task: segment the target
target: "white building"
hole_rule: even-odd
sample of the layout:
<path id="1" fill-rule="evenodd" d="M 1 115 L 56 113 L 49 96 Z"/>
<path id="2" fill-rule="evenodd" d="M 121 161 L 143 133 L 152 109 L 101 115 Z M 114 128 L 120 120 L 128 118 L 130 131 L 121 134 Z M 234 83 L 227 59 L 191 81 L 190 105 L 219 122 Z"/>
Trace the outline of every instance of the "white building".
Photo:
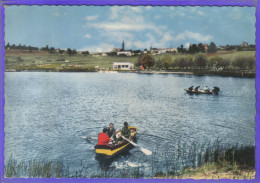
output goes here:
<path id="1" fill-rule="evenodd" d="M 120 51 L 122 52 L 117 52 L 117 55 L 122 55 L 131 56 L 133 54 L 129 51 Z"/>
<path id="2" fill-rule="evenodd" d="M 158 48 L 158 53 L 161 54 L 163 54 L 167 52 L 177 52 L 177 49 L 175 48 L 160 48 L 159 50 Z"/>
<path id="3" fill-rule="evenodd" d="M 114 69 L 129 70 L 134 68 L 134 65 L 132 63 L 128 62 L 114 62 L 113 65 L 113 69 Z"/>
<path id="4" fill-rule="evenodd" d="M 248 45 L 248 43 L 246 42 L 244 42 L 240 45 L 243 47 L 247 47 Z"/>

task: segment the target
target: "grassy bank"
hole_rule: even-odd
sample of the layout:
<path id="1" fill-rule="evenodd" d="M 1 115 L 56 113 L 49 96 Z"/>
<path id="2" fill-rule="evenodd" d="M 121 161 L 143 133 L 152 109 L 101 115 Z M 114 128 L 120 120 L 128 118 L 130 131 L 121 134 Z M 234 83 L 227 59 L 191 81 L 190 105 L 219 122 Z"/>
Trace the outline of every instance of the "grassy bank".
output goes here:
<path id="1" fill-rule="evenodd" d="M 100 166 L 96 171 L 96 173 L 90 173 L 89 170 L 93 170 L 93 165 L 86 166 L 81 159 L 79 162 L 74 162 L 51 160 L 35 160 L 18 162 L 11 157 L 6 161 L 4 169 L 5 173 L 5 177 L 46 177 L 48 178 L 53 177 L 57 178 L 64 177 L 70 178 L 73 177 L 80 178 L 84 177 L 91 178 L 174 178 L 219 179 L 227 178 L 234 179 L 253 179 L 255 174 L 255 146 L 242 146 L 222 144 L 218 141 L 214 143 L 208 143 L 202 144 L 194 143 L 189 145 L 185 144 L 179 145 L 172 151 L 165 147 L 165 151 L 161 154 L 155 149 L 152 156 L 146 157 L 139 157 L 140 161 L 134 160 L 140 164 L 136 167 L 127 166 L 122 169 L 118 169 L 110 164 L 115 160 L 99 160 L 95 163 Z M 147 170 L 147 166 L 142 165 L 143 158 L 150 158 L 146 160 L 149 162 L 149 170 Z"/>
<path id="2" fill-rule="evenodd" d="M 206 164 L 200 167 L 196 168 L 186 168 L 180 173 L 174 176 L 168 176 L 168 178 L 181 179 L 254 179 L 256 173 L 255 169 L 250 169 L 242 167 L 244 166 L 239 166 L 235 164 L 233 165 L 227 162 L 226 163 L 221 165 L 221 164 L 212 163 Z M 158 175 L 157 174 L 156 178 L 165 178 L 165 177 Z"/>
<path id="3" fill-rule="evenodd" d="M 222 144 L 217 140 L 214 144 L 197 144 L 195 143 L 187 147 L 185 144 L 179 148 L 178 147 L 177 153 L 172 153 L 170 156 L 166 155 L 160 163 L 165 162 L 167 163 L 162 166 L 166 168 L 160 170 L 155 168 L 154 172 L 155 172 L 154 176 L 158 178 L 179 178 L 212 179 L 223 179 L 227 177 L 231 179 L 250 179 L 254 178 L 255 172 L 255 146 L 242 146 L 234 145 Z M 160 156 L 155 154 L 156 158 Z M 155 167 L 159 165 L 155 165 Z"/>

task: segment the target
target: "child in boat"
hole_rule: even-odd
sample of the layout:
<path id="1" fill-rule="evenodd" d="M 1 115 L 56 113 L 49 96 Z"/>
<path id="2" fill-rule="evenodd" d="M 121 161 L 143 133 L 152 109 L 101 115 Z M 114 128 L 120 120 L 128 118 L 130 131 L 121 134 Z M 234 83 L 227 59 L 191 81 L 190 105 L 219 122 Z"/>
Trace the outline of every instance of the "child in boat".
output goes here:
<path id="1" fill-rule="evenodd" d="M 116 133 L 115 135 L 116 129 L 115 131 L 114 125 L 115 124 L 111 123 L 109 125 L 108 131 L 108 135 L 111 140 L 115 140 L 116 138 Z"/>
<path id="2" fill-rule="evenodd" d="M 111 142 L 111 141 L 107 133 L 108 133 L 108 129 L 106 128 L 104 128 L 102 133 L 99 134 L 98 139 L 98 145 L 104 145 L 109 146 L 109 144 L 107 143 Z"/>
<path id="3" fill-rule="evenodd" d="M 129 138 L 131 134 L 131 132 L 129 128 L 128 127 L 128 123 L 127 122 L 123 122 L 125 123 L 122 125 L 124 125 L 121 131 L 121 136 L 125 137 L 125 138 L 129 139 Z M 117 142 L 116 143 L 120 142 L 118 141 L 123 141 L 123 138 L 121 137 L 115 141 Z"/>

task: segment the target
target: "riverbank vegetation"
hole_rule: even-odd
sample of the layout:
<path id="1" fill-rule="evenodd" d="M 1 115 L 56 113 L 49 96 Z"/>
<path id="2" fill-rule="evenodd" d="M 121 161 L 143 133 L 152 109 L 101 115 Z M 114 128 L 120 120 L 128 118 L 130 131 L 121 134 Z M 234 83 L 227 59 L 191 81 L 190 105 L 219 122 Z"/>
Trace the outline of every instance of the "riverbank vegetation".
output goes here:
<path id="1" fill-rule="evenodd" d="M 182 53 L 147 54 L 131 56 L 125 56 L 93 55 L 80 53 L 70 54 L 65 53 L 57 55 L 58 54 L 40 54 L 28 53 L 24 54 L 21 52 L 11 52 L 6 54 L 5 59 L 5 63 L 6 71 L 42 71 L 65 72 L 84 72 L 104 70 L 113 70 L 112 66 L 114 62 L 129 62 L 135 64 L 135 69 L 138 73 L 144 70 L 157 71 L 180 72 L 191 72 L 197 75 L 203 75 L 207 74 L 216 75 L 227 76 L 250 77 L 255 77 L 255 70 L 256 66 L 255 51 L 216 51 L 218 52 L 209 53 L 201 52 L 192 54 L 188 52 Z"/>
<path id="2" fill-rule="evenodd" d="M 118 169 L 109 162 L 107 168 L 102 166 L 108 161 L 114 161 L 112 160 L 101 160 L 100 167 L 96 173 L 89 173 L 89 168 L 93 168 L 93 166 L 87 167 L 82 161 L 82 160 L 76 163 L 78 168 L 72 167 L 75 163 L 70 163 L 66 161 L 48 160 L 35 160 L 18 162 L 11 157 L 5 163 L 4 169 L 5 173 L 5 177 L 48 177 L 46 178 L 55 177 L 57 178 L 64 177 L 68 178 L 73 177 L 80 178 L 84 177 L 93 178 L 179 178 L 210 179 L 221 179 L 225 178 L 232 179 L 254 179 L 255 171 L 255 146 L 244 146 L 221 144 L 218 140 L 214 143 L 207 143 L 201 144 L 195 143 L 188 145 L 179 143 L 175 150 L 170 151 L 166 146 L 164 152 L 159 152 L 155 149 L 147 161 L 149 162 L 149 169 L 147 172 L 147 166 L 143 165 L 141 159 L 138 163 L 138 166 L 128 166 L 122 169 Z"/>
<path id="3" fill-rule="evenodd" d="M 200 46 L 196 47 L 199 49 L 192 49 L 197 45 L 191 45 L 189 50 L 184 51 L 180 48 L 178 49 L 178 53 L 174 52 L 167 52 L 162 54 L 148 53 L 144 53 L 140 55 L 136 54 L 131 56 L 107 54 L 92 55 L 88 52 L 80 52 L 70 49 L 57 52 L 53 52 L 54 48 L 49 48 L 47 47 L 37 51 L 32 47 L 22 49 L 16 48 L 17 49 L 6 50 L 5 63 L 6 71 L 33 71 L 66 72 L 90 72 L 102 70 L 113 70 L 113 62 L 126 62 L 135 63 L 135 72 L 150 71 L 185 72 L 189 72 L 198 75 L 217 75 L 224 76 L 247 77 L 255 77 L 255 70 L 256 66 L 255 51 L 250 51 L 247 49 L 238 49 L 227 50 L 199 51 Z"/>

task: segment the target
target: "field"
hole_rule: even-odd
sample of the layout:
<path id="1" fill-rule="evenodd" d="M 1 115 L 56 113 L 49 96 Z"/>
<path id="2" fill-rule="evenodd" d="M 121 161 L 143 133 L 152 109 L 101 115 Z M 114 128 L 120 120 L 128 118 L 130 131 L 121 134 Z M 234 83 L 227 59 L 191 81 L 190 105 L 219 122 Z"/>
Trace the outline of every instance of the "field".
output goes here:
<path id="1" fill-rule="evenodd" d="M 94 67 L 98 66 L 100 68 L 112 68 L 113 61 L 114 62 L 129 62 L 133 63 L 137 60 L 137 56 L 130 57 L 106 56 L 95 56 L 89 55 L 85 56 L 81 54 L 73 55 L 75 56 L 64 55 L 58 56 L 60 55 L 39 55 L 29 54 L 25 55 L 21 54 L 6 54 L 5 59 L 6 59 L 5 63 L 6 69 L 16 69 L 20 67 L 30 66 L 34 66 L 35 69 L 40 68 L 46 68 L 55 69 L 59 67 L 71 67 L 74 65 L 76 65 L 80 67 Z"/>

